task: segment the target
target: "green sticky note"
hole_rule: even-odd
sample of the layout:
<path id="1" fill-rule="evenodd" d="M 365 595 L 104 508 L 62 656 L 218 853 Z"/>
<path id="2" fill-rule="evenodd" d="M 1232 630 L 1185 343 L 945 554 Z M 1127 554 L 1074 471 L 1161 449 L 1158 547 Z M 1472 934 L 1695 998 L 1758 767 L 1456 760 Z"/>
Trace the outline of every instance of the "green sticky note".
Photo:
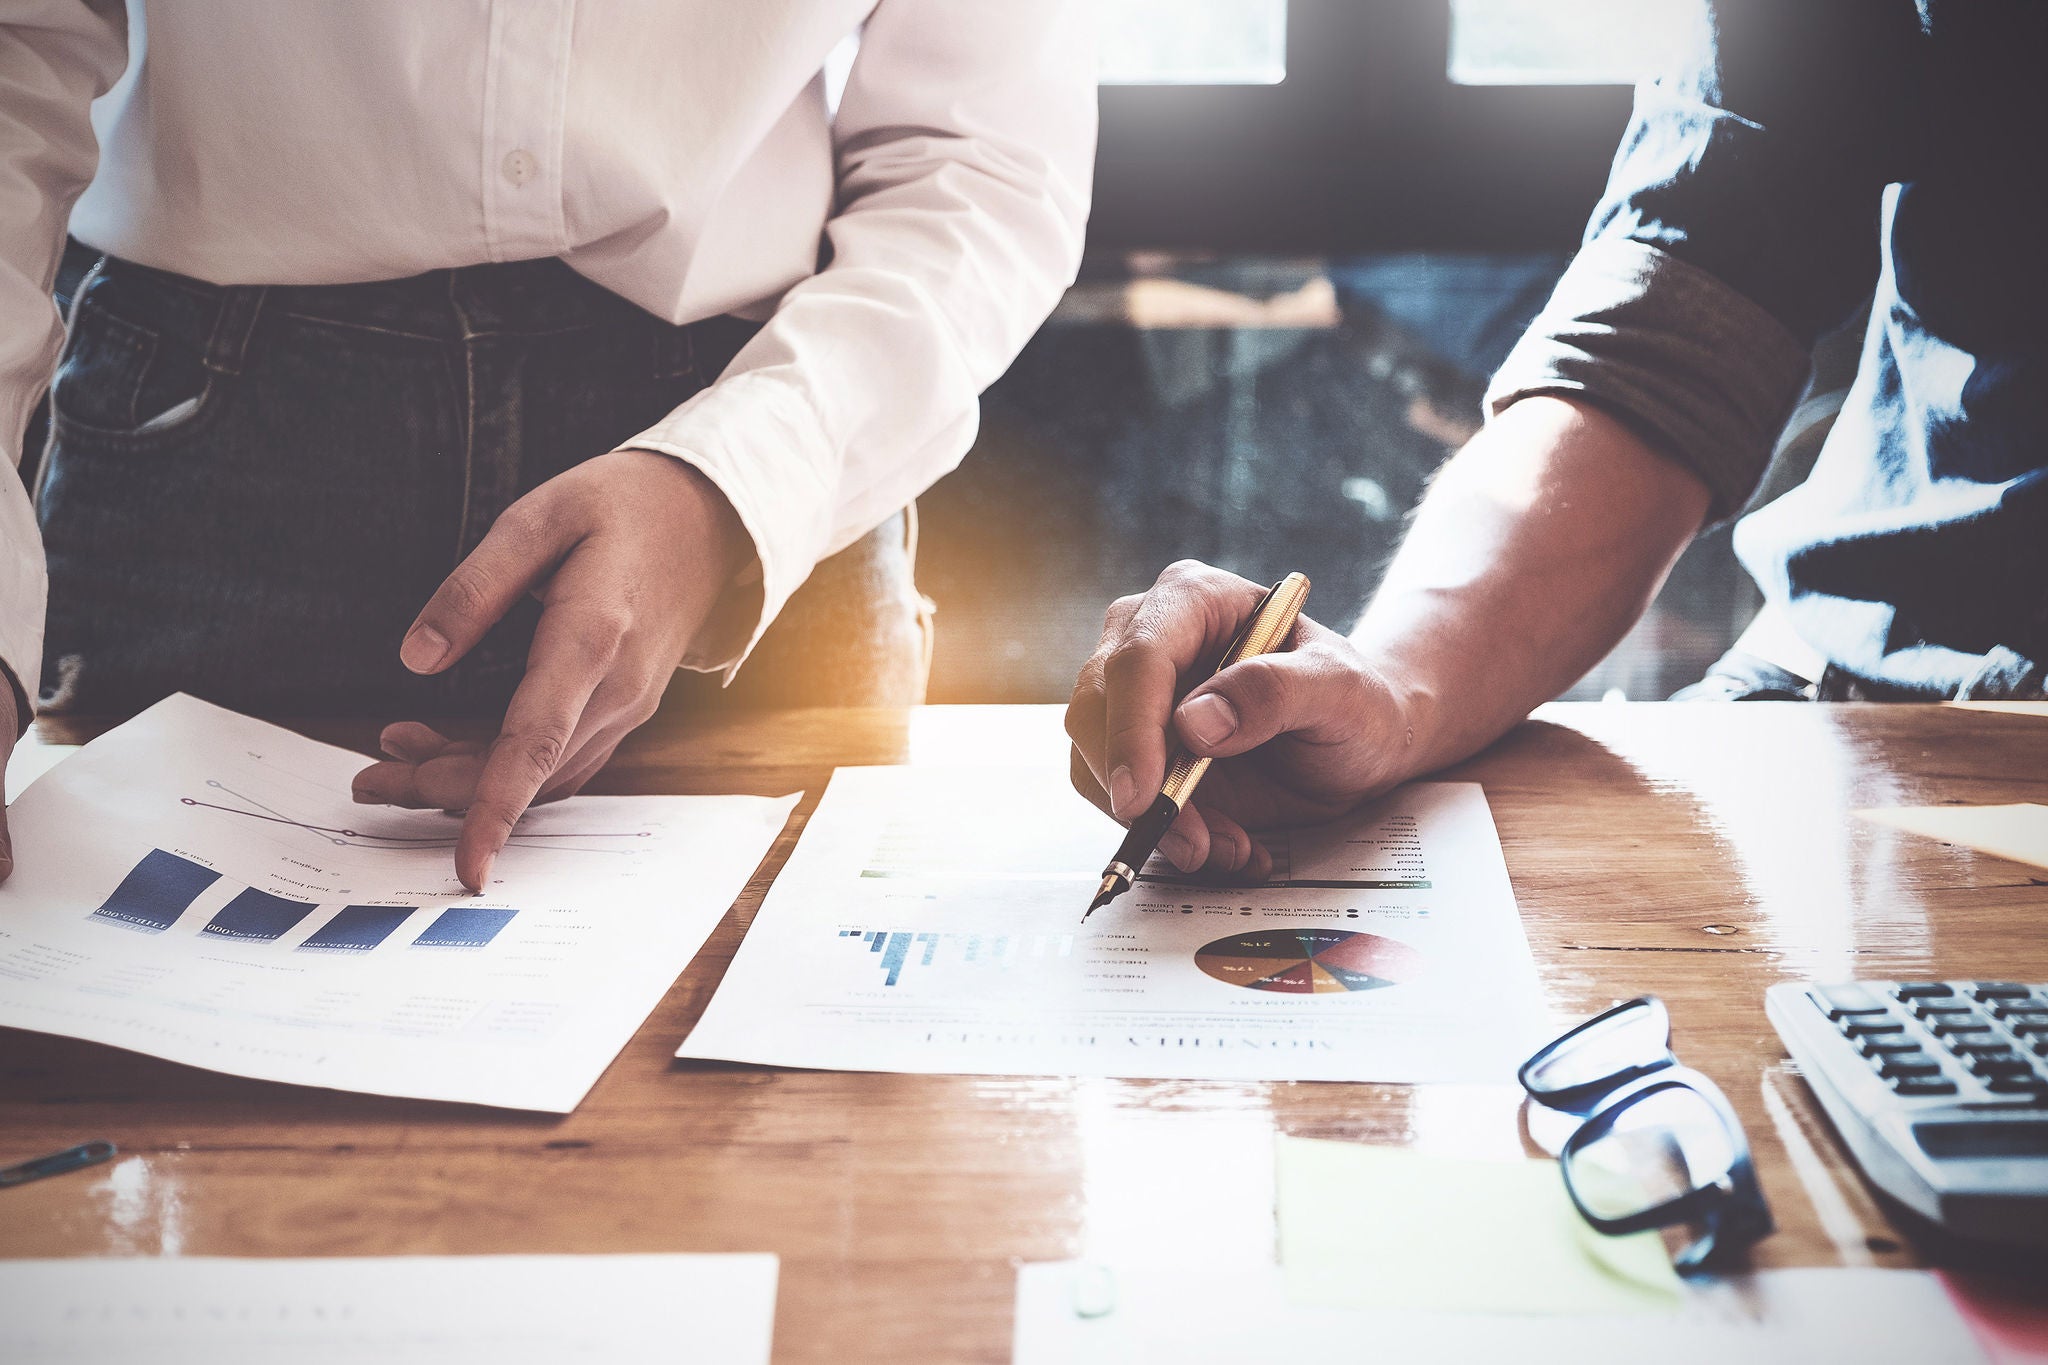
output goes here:
<path id="1" fill-rule="evenodd" d="M 1548 1160 L 1472 1160 L 1349 1143 L 1280 1137 L 1276 1154 L 1280 1256 L 1289 1300 L 1302 1305 L 1546 1314 L 1603 1314 L 1674 1311 L 1683 1293 L 1661 1237 L 1655 1231 L 1610 1238 L 1587 1227 L 1567 1196 L 1556 1163 Z"/>

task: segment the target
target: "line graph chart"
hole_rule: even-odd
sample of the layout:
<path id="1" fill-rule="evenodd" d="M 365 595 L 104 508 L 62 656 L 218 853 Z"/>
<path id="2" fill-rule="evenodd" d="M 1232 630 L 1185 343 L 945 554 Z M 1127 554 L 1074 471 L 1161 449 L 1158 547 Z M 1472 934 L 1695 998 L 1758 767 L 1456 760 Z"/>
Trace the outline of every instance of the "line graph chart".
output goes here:
<path id="1" fill-rule="evenodd" d="M 453 834 L 411 835 L 386 834 L 347 827 L 322 825 L 307 821 L 210 778 L 204 784 L 210 794 L 224 799 L 210 800 L 189 796 L 179 798 L 182 805 L 254 821 L 288 827 L 309 833 L 337 846 L 378 850 L 415 850 L 454 849 L 457 841 Z M 619 855 L 638 851 L 634 842 L 652 838 L 652 829 L 620 831 L 577 830 L 553 832 L 515 831 L 507 844 L 565 852 Z"/>

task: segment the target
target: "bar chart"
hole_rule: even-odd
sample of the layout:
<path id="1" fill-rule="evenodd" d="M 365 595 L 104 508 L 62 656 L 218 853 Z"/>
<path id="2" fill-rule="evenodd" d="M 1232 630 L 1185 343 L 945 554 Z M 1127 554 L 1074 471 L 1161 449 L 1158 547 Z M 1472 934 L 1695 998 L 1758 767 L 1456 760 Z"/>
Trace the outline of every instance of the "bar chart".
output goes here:
<path id="1" fill-rule="evenodd" d="M 92 914 L 95 920 L 147 933 L 161 933 L 174 924 L 195 899 L 220 878 L 218 872 L 175 854 L 157 848 L 146 855 Z"/>
<path id="2" fill-rule="evenodd" d="M 299 944 L 297 950 L 303 952 L 344 954 L 367 952 L 379 946 L 416 911 L 414 906 L 392 906 L 349 905 L 343 908 Z"/>
<path id="3" fill-rule="evenodd" d="M 276 944 L 295 952 L 344 956 L 369 954 L 391 941 L 420 908 L 416 905 L 343 904 L 321 919 L 323 904 L 223 881 L 220 872 L 166 849 L 151 849 L 87 918 L 93 921 L 143 933 L 161 934 L 171 929 L 199 902 L 215 909 L 198 931 L 201 936 L 255 945 Z M 397 947 L 450 951 L 479 950 L 490 946 L 519 913 L 515 908 L 457 905 L 442 910 L 414 939 Z M 312 931 L 294 943 L 294 933 L 311 920 Z"/>
<path id="4" fill-rule="evenodd" d="M 887 987 L 898 986 L 907 967 L 934 968 L 951 973 L 962 969 L 1009 970 L 1026 961 L 1071 957 L 1074 934 L 993 934 L 866 930 L 840 929 L 839 938 L 859 940 L 876 959 Z"/>
<path id="5" fill-rule="evenodd" d="M 444 910 L 412 944 L 414 948 L 449 949 L 479 949 L 487 946 L 516 916 L 517 910 L 507 908 L 459 906 Z"/>
<path id="6" fill-rule="evenodd" d="M 314 904 L 276 895 L 252 888 L 244 888 L 201 929 L 202 934 L 250 941 L 271 942 L 281 938 L 318 907 Z"/>

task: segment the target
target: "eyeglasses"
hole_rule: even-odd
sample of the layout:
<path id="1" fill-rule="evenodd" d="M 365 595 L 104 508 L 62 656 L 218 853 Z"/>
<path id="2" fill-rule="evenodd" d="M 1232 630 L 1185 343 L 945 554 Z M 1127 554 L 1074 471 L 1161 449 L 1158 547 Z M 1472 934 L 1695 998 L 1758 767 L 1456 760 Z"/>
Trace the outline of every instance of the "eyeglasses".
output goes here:
<path id="1" fill-rule="evenodd" d="M 1680 1272 L 1691 1273 L 1726 1266 L 1775 1228 L 1754 1171 L 1745 1132 L 1722 1092 L 1706 1076 L 1681 1066 L 1671 1049 L 1669 1012 L 1658 998 L 1645 996 L 1624 1003 L 1572 1029 L 1528 1059 L 1517 1076 L 1533 1101 L 1584 1120 L 1564 1145 L 1559 1161 L 1568 1192 L 1581 1215 L 1599 1233 L 1618 1235 L 1682 1223 L 1700 1223 L 1703 1234 L 1674 1261 Z"/>

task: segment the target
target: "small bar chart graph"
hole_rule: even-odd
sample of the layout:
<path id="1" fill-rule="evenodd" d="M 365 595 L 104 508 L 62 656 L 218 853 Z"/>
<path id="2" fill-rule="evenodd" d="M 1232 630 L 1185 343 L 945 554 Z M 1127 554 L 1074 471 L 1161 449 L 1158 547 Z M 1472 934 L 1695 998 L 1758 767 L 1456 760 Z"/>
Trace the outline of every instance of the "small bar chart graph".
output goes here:
<path id="1" fill-rule="evenodd" d="M 279 939 L 318 907 L 312 904 L 246 887 L 224 906 L 201 930 L 202 934 L 247 941 L 267 942 Z"/>
<path id="2" fill-rule="evenodd" d="M 841 929 L 838 937 L 861 941 L 878 960 L 887 987 L 898 986 L 907 967 L 951 969 L 963 968 L 1004 970 L 1030 959 L 1064 958 L 1072 955 L 1073 934 L 987 934 Z"/>
<path id="3" fill-rule="evenodd" d="M 478 949 L 488 946 L 518 913 L 515 909 L 466 906 L 457 906 L 444 911 L 412 944 L 416 948 L 455 949 Z"/>
<path id="4" fill-rule="evenodd" d="M 350 905 L 343 908 L 299 945 L 297 951 L 305 952 L 343 954 L 369 952 L 382 944 L 414 911 L 416 907 Z"/>
<path id="5" fill-rule="evenodd" d="M 176 924 L 204 895 L 207 908 L 218 907 L 198 932 L 203 936 L 253 945 L 278 944 L 281 951 L 342 956 L 365 956 L 384 946 L 420 910 L 420 906 L 350 904 L 335 908 L 223 880 L 219 872 L 167 850 L 153 849 L 143 857 L 89 916 L 93 921 L 138 932 L 160 935 Z M 519 913 L 512 908 L 457 905 L 444 909 L 415 940 L 393 946 L 448 950 L 474 950 L 488 947 Z M 282 943 L 296 928 L 332 908 L 300 942 Z"/>
<path id="6" fill-rule="evenodd" d="M 202 892 L 218 880 L 220 873 L 165 850 L 152 850 L 130 871 L 102 905 L 92 912 L 93 919 L 142 932 L 161 933 L 170 927 Z"/>

